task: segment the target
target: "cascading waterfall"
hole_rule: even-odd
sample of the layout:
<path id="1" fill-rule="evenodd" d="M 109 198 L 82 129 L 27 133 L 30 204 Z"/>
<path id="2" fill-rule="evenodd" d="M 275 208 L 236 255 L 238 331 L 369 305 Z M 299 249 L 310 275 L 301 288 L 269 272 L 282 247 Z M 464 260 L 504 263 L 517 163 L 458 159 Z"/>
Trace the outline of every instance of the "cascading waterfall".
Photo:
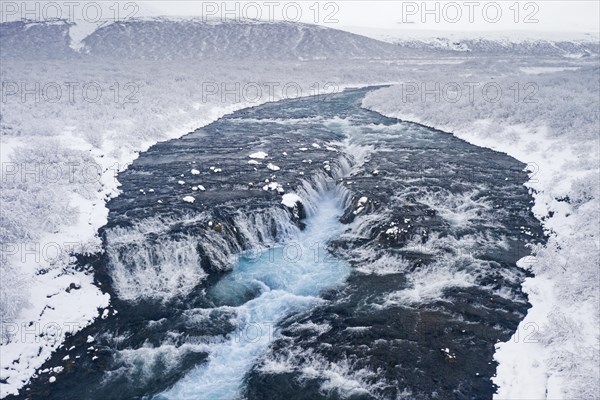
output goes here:
<path id="1" fill-rule="evenodd" d="M 209 259 L 211 270 L 228 270 L 241 252 L 251 249 L 255 251 L 293 239 L 299 230 L 290 218 L 289 212 L 282 208 L 272 208 L 264 210 L 249 212 L 239 210 L 232 213 L 227 225 L 232 231 L 227 236 L 214 231 L 212 217 L 206 213 L 166 218 L 146 218 L 127 227 L 115 227 L 107 230 L 105 235 L 108 262 L 114 287 L 120 298 L 131 301 L 150 299 L 168 301 L 176 297 L 184 297 L 209 275 L 203 268 L 201 258 Z M 347 189 L 336 185 L 334 181 L 349 175 L 364 161 L 370 148 L 351 144 L 346 141 L 343 145 L 346 151 L 330 167 L 330 176 L 323 172 L 317 174 L 309 180 L 304 180 L 297 192 L 303 200 L 302 204 L 308 216 L 315 214 L 322 194 L 330 190 L 345 206 L 350 195 Z"/>
<path id="2" fill-rule="evenodd" d="M 254 256 L 243 254 L 232 272 L 210 289 L 209 294 L 215 303 L 223 307 L 234 307 L 237 315 L 235 331 L 227 336 L 227 340 L 214 346 L 206 364 L 196 367 L 170 389 L 156 397 L 156 399 L 229 399 L 240 398 L 243 378 L 255 362 L 266 350 L 277 334 L 277 323 L 290 314 L 301 312 L 322 301 L 318 296 L 322 290 L 333 288 L 343 282 L 350 273 L 350 268 L 345 262 L 333 258 L 326 250 L 327 243 L 343 232 L 344 228 L 339 221 L 348 199 L 348 191 L 340 187 L 331 188 L 331 183 L 317 177 L 314 185 L 307 183 L 299 191 L 306 200 L 307 212 L 306 228 L 285 244 L 267 249 Z"/>
<path id="3" fill-rule="evenodd" d="M 201 266 L 201 255 L 207 258 L 214 270 L 227 270 L 235 260 L 235 255 L 248 248 L 255 249 L 274 244 L 294 236 L 298 228 L 290 221 L 289 214 L 286 210 L 279 208 L 250 213 L 237 212 L 232 217 L 232 224 L 235 229 L 230 235 L 222 235 L 209 228 L 213 224 L 210 217 L 202 214 L 168 221 L 152 218 L 148 218 L 128 227 L 118 227 L 107 230 L 106 235 L 107 247 L 107 255 L 114 287 L 120 298 L 125 300 L 158 299 L 165 301 L 177 297 L 185 296 L 209 274 Z"/>

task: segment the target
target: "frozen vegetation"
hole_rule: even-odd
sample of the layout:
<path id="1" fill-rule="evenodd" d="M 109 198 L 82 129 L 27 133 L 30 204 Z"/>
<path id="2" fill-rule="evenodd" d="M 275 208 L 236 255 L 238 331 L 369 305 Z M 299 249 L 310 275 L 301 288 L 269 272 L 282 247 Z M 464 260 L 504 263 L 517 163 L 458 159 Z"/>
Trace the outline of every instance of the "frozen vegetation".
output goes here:
<path id="1" fill-rule="evenodd" d="M 512 341 L 497 345 L 499 398 L 597 398 L 599 393 L 598 300 L 598 200 L 599 66 L 593 46 L 561 44 L 563 51 L 536 51 L 536 58 L 519 49 L 514 56 L 502 43 L 502 57 L 488 58 L 456 51 L 441 52 L 428 46 L 397 46 L 341 32 L 288 24 L 235 26 L 175 23 L 141 22 L 104 27 L 83 41 L 82 52 L 73 51 L 68 40 L 69 24 L 1 24 L 2 68 L 3 95 L 0 122 L 2 168 L 0 230 L 2 288 L 0 295 L 0 316 L 2 324 L 1 397 L 18 391 L 68 335 L 109 312 L 109 298 L 94 281 L 92 271 L 78 269 L 75 256 L 101 251 L 101 243 L 96 231 L 107 222 L 106 201 L 120 192 L 116 175 L 152 144 L 180 136 L 233 110 L 287 97 L 304 96 L 361 85 L 406 82 L 378 90 L 364 100 L 364 106 L 385 114 L 443 129 L 473 143 L 503 151 L 528 164 L 532 174 L 529 185 L 536 199 L 533 209 L 549 233 L 548 245 L 534 249 L 536 258 L 521 261 L 535 275 L 524 283 L 532 308 Z M 245 42 L 219 52 L 219 41 L 239 35 L 241 29 L 251 37 L 284 37 L 283 57 L 271 48 L 267 54 Z M 458 83 L 462 91 L 461 99 L 449 101 L 454 86 L 439 99 L 432 95 L 421 97 L 422 83 L 434 88 L 436 84 Z M 468 85 L 474 82 L 481 87 L 494 81 L 504 92 L 496 102 L 488 101 L 477 87 L 471 100 Z M 198 49 L 189 37 L 207 31 L 213 40 Z M 136 41 L 148 34 L 157 38 L 137 48 Z M 260 163 L 266 155 L 248 152 L 250 162 Z M 299 199 L 289 195 L 282 200 L 290 208 Z M 167 38 L 189 38 L 174 45 Z M 417 94 L 406 97 L 407 84 L 414 93 L 416 83 Z"/>

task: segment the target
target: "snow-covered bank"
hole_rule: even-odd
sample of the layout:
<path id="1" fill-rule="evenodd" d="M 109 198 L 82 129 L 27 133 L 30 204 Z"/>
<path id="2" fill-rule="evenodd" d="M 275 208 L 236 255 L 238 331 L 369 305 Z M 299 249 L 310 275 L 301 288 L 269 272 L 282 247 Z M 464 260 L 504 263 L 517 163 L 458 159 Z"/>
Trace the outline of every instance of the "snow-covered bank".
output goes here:
<path id="1" fill-rule="evenodd" d="M 525 77 L 513 70 L 511 75 L 491 72 L 463 71 L 468 81 L 483 85 L 491 79 L 502 88 L 530 83 L 539 89 L 531 103 L 507 94 L 493 102 L 477 94 L 472 102 L 464 97 L 458 101 L 435 101 L 435 96 L 408 96 L 407 85 L 381 89 L 368 95 L 362 106 L 389 116 L 416 122 L 450 132 L 471 143 L 504 152 L 527 164 L 530 174 L 529 186 L 535 198 L 534 213 L 543 224 L 550 237 L 547 245 L 534 248 L 534 256 L 520 260 L 521 266 L 530 269 L 536 276 L 526 280 L 523 286 L 532 307 L 511 340 L 505 343 L 498 343 L 495 357 L 499 364 L 494 383 L 498 385 L 497 399 L 533 398 L 538 399 L 591 399 L 600 397 L 599 348 L 599 218 L 600 194 L 598 185 L 599 157 L 599 70 L 596 66 Z M 457 81 L 450 71 L 446 76 L 427 79 L 430 89 L 434 82 L 448 83 Z"/>
<path id="2" fill-rule="evenodd" d="M 104 93 L 99 102 L 90 102 L 76 91 L 72 103 L 66 95 L 56 103 L 33 97 L 7 96 L 0 122 L 2 126 L 2 204 L 0 242 L 2 246 L 2 298 L 0 304 L 2 323 L 2 345 L 0 397 L 17 392 L 63 342 L 66 335 L 82 329 L 101 315 L 110 315 L 109 296 L 94 284 L 93 271 L 78 269 L 72 254 L 87 254 L 101 251 L 101 242 L 96 232 L 107 222 L 108 212 L 106 201 L 120 193 L 116 174 L 125 169 L 139 154 L 157 142 L 179 137 L 236 110 L 285 97 L 308 96 L 319 92 L 338 91 L 352 85 L 379 83 L 382 76 L 393 77 L 393 70 L 382 63 L 380 70 L 391 70 L 387 75 L 375 72 L 373 65 L 342 68 L 331 63 L 317 62 L 313 67 L 299 68 L 299 62 L 258 64 L 250 66 L 222 65 L 217 71 L 213 65 L 200 63 L 194 68 L 176 63 L 142 62 L 104 65 L 86 61 L 55 61 L 43 63 L 3 60 L 2 81 L 35 84 L 77 82 L 81 85 L 92 81 Z M 264 89 L 261 96 L 243 90 L 245 84 Z M 222 84 L 240 88 L 238 92 L 224 96 Z M 120 93 L 114 90 L 116 83 L 123 89 L 127 83 L 134 83 L 135 93 L 127 89 Z M 285 91 L 281 89 L 286 84 L 300 90 Z M 343 79 L 336 77 L 340 70 L 345 70 Z M 125 96 L 131 93 L 133 102 L 125 101 Z M 59 374 L 62 366 L 56 366 L 55 374 Z M 320 71 L 317 76 L 309 70 Z"/>
<path id="3" fill-rule="evenodd" d="M 108 212 L 106 202 L 119 193 L 116 175 L 125 168 L 141 153 L 159 140 L 144 140 L 137 149 L 131 148 L 116 155 L 83 143 L 72 141 L 70 146 L 62 142 L 63 148 L 56 148 L 58 154 L 63 151 L 75 150 L 92 152 L 92 159 L 82 164 L 103 170 L 96 191 L 87 196 L 77 193 L 78 187 L 63 187 L 65 197 L 59 196 L 50 200 L 49 206 L 54 214 L 62 208 L 67 212 L 73 213 L 72 218 L 53 224 L 51 233 L 41 229 L 29 231 L 32 240 L 4 245 L 9 251 L 2 271 L 3 285 L 9 284 L 8 293 L 3 286 L 3 305 L 26 304 L 22 309 L 3 310 L 1 377 L 3 381 L 0 395 L 17 394 L 19 390 L 61 344 L 67 334 L 73 334 L 87 326 L 100 316 L 106 317 L 110 312 L 109 308 L 110 297 L 95 284 L 92 270 L 79 271 L 72 255 L 91 253 L 101 251 L 101 242 L 96 232 L 107 222 Z M 168 131 L 161 140 L 176 138 L 247 105 L 237 104 L 226 107 L 216 107 L 210 110 L 211 116 L 189 121 Z M 18 161 L 10 158 L 14 153 L 3 156 L 3 163 L 14 164 L 21 168 L 28 163 L 17 157 Z M 61 367 L 57 366 L 53 372 L 60 373 Z M 12 215 L 15 220 L 26 215 Z M 41 159 L 33 158 L 31 165 Z M 10 143 L 10 139 L 3 138 L 3 142 Z"/>

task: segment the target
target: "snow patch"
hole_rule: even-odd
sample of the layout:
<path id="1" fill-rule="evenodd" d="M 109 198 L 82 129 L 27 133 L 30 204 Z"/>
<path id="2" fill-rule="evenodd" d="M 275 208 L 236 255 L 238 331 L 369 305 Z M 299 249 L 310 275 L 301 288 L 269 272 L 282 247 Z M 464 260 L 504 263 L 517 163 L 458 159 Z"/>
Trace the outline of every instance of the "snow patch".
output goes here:
<path id="1" fill-rule="evenodd" d="M 249 155 L 250 158 L 257 159 L 264 159 L 269 155 L 265 152 L 263 151 L 259 151 L 254 153 L 253 153 Z"/>
<path id="2" fill-rule="evenodd" d="M 302 203 L 302 201 L 301 197 L 294 193 L 287 193 L 282 196 L 282 199 L 281 204 L 289 208 L 294 208 L 296 205 L 296 203 Z"/>

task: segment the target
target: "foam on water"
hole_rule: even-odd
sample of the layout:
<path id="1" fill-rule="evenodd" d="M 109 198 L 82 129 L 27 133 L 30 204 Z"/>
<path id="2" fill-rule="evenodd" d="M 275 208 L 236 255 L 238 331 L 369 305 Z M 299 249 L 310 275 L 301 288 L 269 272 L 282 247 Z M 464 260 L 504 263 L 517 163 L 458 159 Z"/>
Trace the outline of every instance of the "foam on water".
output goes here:
<path id="1" fill-rule="evenodd" d="M 206 226 L 212 219 L 205 212 L 194 216 L 186 215 L 178 219 L 147 218 L 127 227 L 117 227 L 106 230 L 107 248 L 109 268 L 115 291 L 121 299 L 131 301 L 143 299 L 157 299 L 166 301 L 176 297 L 184 297 L 209 275 L 201 266 L 200 247 L 216 269 L 227 269 L 235 260 L 235 255 L 243 250 L 240 243 L 207 228 L 201 235 L 195 234 L 172 233 L 174 226 Z M 282 209 L 271 209 L 266 212 L 248 213 L 238 212 L 233 218 L 235 225 L 247 246 L 251 248 L 258 248 L 294 237 L 298 229 L 290 220 L 288 213 Z"/>
<path id="2" fill-rule="evenodd" d="M 500 213 L 500 210 L 493 210 L 492 206 L 486 198 L 480 195 L 479 191 L 475 190 L 462 193 L 457 193 L 447 190 L 439 190 L 434 192 L 430 191 L 424 193 L 420 193 L 416 196 L 420 202 L 436 210 L 438 214 L 456 228 L 466 228 L 472 226 L 474 221 L 483 222 L 487 225 L 493 226 L 497 226 L 500 224 L 493 218 Z M 416 194 L 412 193 L 413 197 Z"/>
<path id="3" fill-rule="evenodd" d="M 334 398 L 351 398 L 355 396 L 359 397 L 378 398 L 377 391 L 386 384 L 384 380 L 378 379 L 377 372 L 364 367 L 356 366 L 361 362 L 344 357 L 337 361 L 333 362 L 323 357 L 319 354 L 311 350 L 300 350 L 290 345 L 284 352 L 273 357 L 266 357 L 258 367 L 261 372 L 269 374 L 278 373 L 295 373 L 299 375 L 296 379 L 300 381 L 313 380 L 318 380 L 320 392 L 325 395 Z M 296 360 L 302 360 L 301 365 Z"/>
<path id="4" fill-rule="evenodd" d="M 157 399 L 232 399 L 241 397 L 244 376 L 260 356 L 266 352 L 270 343 L 277 335 L 277 323 L 287 315 L 304 311 L 321 302 L 318 294 L 323 290 L 335 287 L 344 281 L 351 271 L 347 264 L 330 256 L 326 249 L 328 241 L 342 233 L 344 226 L 338 221 L 343 211 L 344 200 L 340 193 L 329 192 L 311 193 L 312 207 L 306 207 L 310 211 L 305 230 L 298 233 L 295 239 L 283 245 L 267 249 L 254 256 L 243 254 L 232 272 L 211 288 L 209 294 L 217 304 L 235 306 L 237 316 L 236 330 L 227 336 L 227 340 L 212 347 L 207 363 L 197 366 L 171 388 L 155 398 Z M 309 192 L 312 186 L 306 185 L 304 189 Z M 250 301 L 244 300 L 254 296 Z"/>
<path id="5" fill-rule="evenodd" d="M 129 243 L 129 247 L 122 251 L 109 251 L 108 255 L 112 269 L 111 273 L 115 283 L 115 288 L 121 299 L 132 300 L 148 297 L 157 298 L 164 300 L 187 293 L 199 282 L 207 276 L 206 272 L 200 267 L 200 257 L 197 250 L 198 238 L 187 236 L 176 240 L 164 239 L 157 243 L 149 243 L 144 239 Z"/>

